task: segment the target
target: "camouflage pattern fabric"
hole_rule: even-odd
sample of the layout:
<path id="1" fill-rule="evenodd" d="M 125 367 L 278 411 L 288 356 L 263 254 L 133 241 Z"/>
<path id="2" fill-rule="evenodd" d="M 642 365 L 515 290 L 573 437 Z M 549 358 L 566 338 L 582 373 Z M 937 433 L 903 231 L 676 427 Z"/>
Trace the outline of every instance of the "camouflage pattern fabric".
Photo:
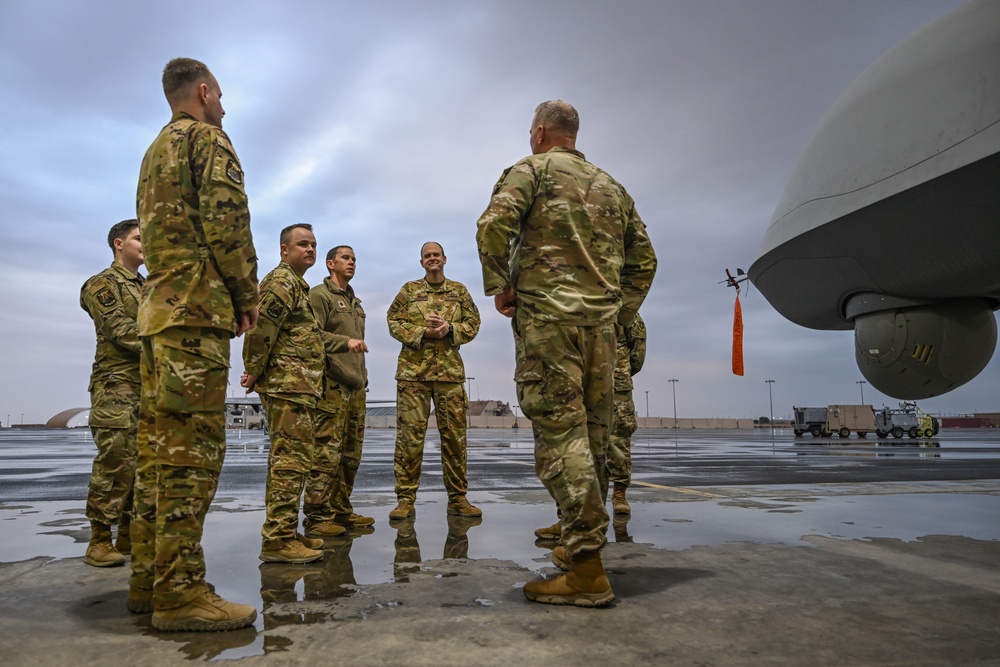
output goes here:
<path id="1" fill-rule="evenodd" d="M 262 395 L 267 394 L 300 395 L 299 401 L 314 407 L 322 392 L 325 354 L 319 328 L 308 299 L 309 285 L 286 262 L 282 262 L 262 280 L 258 325 L 246 334 L 243 349 L 243 358 L 246 372 L 257 377 L 253 389 Z"/>
<path id="2" fill-rule="evenodd" d="M 441 441 L 441 456 L 444 485 L 450 501 L 467 494 L 468 486 L 466 474 L 467 459 L 466 442 L 468 401 L 463 383 L 454 382 L 433 382 L 397 381 L 397 432 L 394 455 L 395 491 L 398 499 L 413 502 L 420 484 L 421 470 L 425 438 L 432 400 L 435 407 L 437 424 Z"/>
<path id="3" fill-rule="evenodd" d="M 630 486 L 631 477 L 631 439 L 638 427 L 633 397 L 633 387 L 632 376 L 640 371 L 645 360 L 646 346 L 646 329 L 642 318 L 637 315 L 635 321 L 628 327 L 616 326 L 616 364 L 614 376 L 614 417 L 609 444 L 607 466 L 610 481 Z"/>
<path id="4" fill-rule="evenodd" d="M 342 289 L 328 276 L 322 284 L 314 287 L 309 291 L 309 299 L 316 320 L 321 330 L 326 352 L 326 375 L 328 387 L 343 385 L 352 390 L 364 389 L 367 385 L 367 374 L 364 354 L 348 353 L 347 344 L 349 339 L 364 339 L 366 315 L 352 287 Z M 339 389 L 329 389 L 332 393 L 339 394 Z M 336 395 L 331 400 L 339 400 Z"/>
<path id="5" fill-rule="evenodd" d="M 199 121 L 184 113 L 176 113 L 148 149 L 142 163 L 137 196 L 137 209 L 146 267 L 148 272 L 139 315 L 139 335 L 148 336 L 173 326 L 208 327 L 236 331 L 235 314 L 246 312 L 257 305 L 257 260 L 252 239 L 242 168 L 227 135 L 221 129 Z"/>
<path id="6" fill-rule="evenodd" d="M 138 335 L 137 321 L 140 294 L 145 279 L 139 274 L 134 275 L 120 264 L 114 263 L 110 267 L 87 280 L 81 288 L 80 305 L 94 321 L 97 343 L 88 392 L 92 391 L 96 383 L 109 384 L 124 382 L 136 385 L 140 384 L 139 357 L 141 346 Z"/>
<path id="7" fill-rule="evenodd" d="M 307 481 L 304 509 L 307 525 L 333 520 L 337 514 L 352 514 L 354 509 L 350 499 L 361 458 L 366 413 L 365 392 L 367 377 L 364 354 L 350 353 L 347 346 L 349 339 L 364 339 L 366 315 L 352 287 L 343 289 L 327 276 L 322 284 L 311 288 L 309 299 L 319 326 L 325 348 L 325 378 L 323 394 L 317 404 L 314 464 Z"/>
<path id="8" fill-rule="evenodd" d="M 98 453 L 93 462 L 86 507 L 86 515 L 89 520 L 112 526 L 128 521 L 132 509 L 133 493 L 137 454 L 136 445 L 140 391 L 140 385 L 126 382 L 107 384 L 99 383 L 92 386 L 91 397 L 90 427 Z"/>
<path id="9" fill-rule="evenodd" d="M 477 222 L 477 239 L 486 295 L 497 295 L 513 287 L 516 296 L 515 329 L 516 380 L 521 408 L 532 421 L 536 447 L 536 473 L 557 502 L 561 515 L 564 543 L 570 555 L 603 548 L 608 520 L 601 491 L 607 487 L 606 458 L 611 420 L 615 349 L 613 324 L 630 325 L 649 289 L 657 266 L 654 250 L 631 197 L 615 179 L 590 163 L 575 149 L 556 147 L 544 153 L 526 157 L 504 172 L 494 188 L 490 203 Z"/>
<path id="10" fill-rule="evenodd" d="M 133 488 L 136 463 L 136 443 L 140 386 L 140 344 L 136 322 L 140 292 L 144 279 L 116 262 L 110 267 L 87 280 L 81 289 L 80 304 L 94 321 L 97 344 L 89 387 L 91 402 L 89 424 L 98 453 L 94 460 L 89 486 L 86 513 L 89 520 L 114 526 L 131 513 Z"/>
<path id="11" fill-rule="evenodd" d="M 134 591 L 152 590 L 154 607 L 159 610 L 178 608 L 206 591 L 204 554 L 201 545 L 205 517 L 215 493 L 225 453 L 225 404 L 228 374 L 230 332 L 200 327 L 173 327 L 142 339 L 140 421 L 133 521 L 131 526 L 132 552 L 132 574 L 129 587 Z"/>
<path id="12" fill-rule="evenodd" d="M 270 446 L 267 481 L 265 494 L 266 516 L 261 533 L 263 550 L 280 549 L 286 541 L 294 539 L 299 522 L 299 506 L 308 473 L 313 464 L 315 423 L 314 408 L 301 402 L 302 395 L 287 395 L 267 394 L 261 396 L 269 426 Z"/>
<path id="13" fill-rule="evenodd" d="M 137 212 L 146 268 L 149 272 L 140 300 L 138 324 L 142 341 L 140 418 L 137 442 L 138 454 L 132 534 L 132 592 L 153 589 L 153 607 L 162 610 L 180 607 L 206 591 L 204 557 L 200 542 L 204 520 L 215 491 L 225 452 L 225 403 L 229 361 L 229 338 L 237 329 L 237 317 L 257 304 L 257 267 L 241 165 L 224 131 L 178 112 L 156 137 L 143 158 L 137 191 Z"/>
<path id="14" fill-rule="evenodd" d="M 390 334 L 402 344 L 395 377 L 396 381 L 419 381 L 464 382 L 466 377 L 463 361 L 459 353 L 460 346 L 474 339 L 480 329 L 480 314 L 465 286 L 458 282 L 446 279 L 441 285 L 431 285 L 424 278 L 406 283 L 395 298 L 388 311 L 387 318 Z M 440 339 L 424 338 L 428 315 L 434 311 L 453 326 L 452 333 Z"/>
<path id="15" fill-rule="evenodd" d="M 571 556 L 581 552 L 599 550 L 604 546 L 608 518 L 601 489 L 607 487 L 606 462 L 609 429 L 612 421 L 613 368 L 615 351 L 613 325 L 609 323 L 588 327 L 579 327 L 518 317 L 515 341 L 517 394 L 521 409 L 532 422 L 535 445 L 536 473 L 559 507 L 564 545 Z"/>
<path id="16" fill-rule="evenodd" d="M 631 197 L 610 175 L 589 163 L 581 152 L 557 146 L 545 153 L 526 157 L 504 172 L 495 187 L 489 205 L 478 221 L 477 238 L 486 295 L 495 295 L 514 285 L 516 289 L 518 310 L 532 318 L 582 326 L 615 319 L 624 326 L 632 322 L 651 284 L 657 266 L 654 250 Z"/>
<path id="17" fill-rule="evenodd" d="M 345 386 L 331 382 L 328 376 L 323 399 L 316 408 L 315 454 L 306 485 L 304 508 L 306 527 L 325 521 L 332 521 L 337 514 L 353 514 L 353 506 L 350 500 L 361 458 L 365 427 L 366 404 L 364 391 L 352 391 Z"/>

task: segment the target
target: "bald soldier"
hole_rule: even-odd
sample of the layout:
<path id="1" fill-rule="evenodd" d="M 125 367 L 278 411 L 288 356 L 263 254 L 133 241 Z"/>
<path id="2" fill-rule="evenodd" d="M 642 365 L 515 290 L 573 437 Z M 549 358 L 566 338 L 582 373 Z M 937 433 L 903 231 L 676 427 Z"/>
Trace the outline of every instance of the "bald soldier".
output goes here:
<path id="1" fill-rule="evenodd" d="M 137 272 L 144 260 L 137 219 L 116 222 L 107 235 L 114 259 L 110 267 L 87 280 L 81 289 L 80 304 L 94 322 L 97 341 L 95 357 L 88 389 L 91 395 L 89 423 L 98 453 L 94 460 L 89 486 L 86 513 L 91 524 L 92 536 L 84 557 L 85 564 L 100 567 L 124 565 L 131 550 L 130 522 L 136 461 L 136 442 L 140 388 L 140 345 L 137 322 L 139 297 L 144 278 Z M 117 541 L 112 545 L 112 529 L 117 526 Z"/>
<path id="2" fill-rule="evenodd" d="M 630 325 L 650 287 L 656 267 L 655 253 L 629 194 L 610 175 L 588 162 L 575 145 L 580 120 L 574 107 L 556 99 L 537 106 L 529 131 L 531 154 L 505 171 L 494 188 L 490 203 L 478 221 L 477 239 L 486 294 L 494 296 L 496 310 L 513 320 L 515 348 L 515 379 L 520 407 L 532 421 L 535 444 L 536 473 L 558 505 L 563 546 L 553 549 L 553 561 L 568 572 L 553 579 L 529 582 L 522 589 L 528 599 L 536 602 L 590 607 L 607 605 L 615 599 L 601 560 L 608 520 L 602 490 L 612 414 L 613 378 L 615 363 L 615 324 Z"/>
<path id="3" fill-rule="evenodd" d="M 398 503 L 388 515 L 393 521 L 413 516 L 415 497 L 419 486 L 425 435 L 432 401 L 435 407 L 437 424 L 440 435 L 443 479 L 448 496 L 447 514 L 476 517 L 483 513 L 468 502 L 466 421 L 468 405 L 464 384 L 466 374 L 458 348 L 474 339 L 480 328 L 480 315 L 464 284 L 444 278 L 444 269 L 447 259 L 439 242 L 426 242 L 421 246 L 420 263 L 425 272 L 424 278 L 406 283 L 391 304 L 387 316 L 390 334 L 402 344 L 397 366 L 397 431 L 394 458 L 395 489 Z"/>
<path id="4" fill-rule="evenodd" d="M 139 308 L 139 334 L 142 340 L 142 385 L 131 577 L 127 605 L 134 614 L 153 611 L 152 626 L 160 631 L 209 631 L 238 629 L 254 623 L 256 608 L 223 600 L 205 579 L 205 561 L 201 543 L 205 518 L 216 491 L 226 446 L 225 411 L 231 337 L 240 336 L 257 323 L 257 266 L 242 168 L 230 140 L 222 129 L 223 110 L 219 83 L 203 62 L 179 57 L 167 63 L 162 76 L 163 90 L 173 115 L 147 151 L 142 161 L 137 196 L 137 210 L 148 275 Z"/>

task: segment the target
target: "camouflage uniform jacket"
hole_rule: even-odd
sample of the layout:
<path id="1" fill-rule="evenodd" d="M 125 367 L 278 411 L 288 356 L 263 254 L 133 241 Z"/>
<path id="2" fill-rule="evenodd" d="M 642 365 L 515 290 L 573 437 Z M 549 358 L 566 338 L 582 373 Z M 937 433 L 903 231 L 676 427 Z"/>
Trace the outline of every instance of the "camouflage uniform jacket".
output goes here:
<path id="1" fill-rule="evenodd" d="M 140 385 L 140 345 L 137 322 L 139 298 L 144 279 L 141 275 L 133 274 L 120 264 L 113 262 L 110 267 L 87 280 L 81 288 L 80 305 L 93 319 L 96 331 L 97 345 L 88 392 L 99 382 L 127 382 Z"/>
<path id="2" fill-rule="evenodd" d="M 365 364 L 365 355 L 349 352 L 347 345 L 349 339 L 364 339 L 366 315 L 352 287 L 342 288 L 328 276 L 322 284 L 312 288 L 309 293 L 309 299 L 317 322 L 321 330 L 326 351 L 326 378 L 331 382 L 346 386 L 352 390 L 363 389 L 367 383 L 367 376 Z"/>
<path id="3" fill-rule="evenodd" d="M 172 326 L 205 327 L 236 331 L 235 314 L 245 312 L 257 305 L 257 262 L 250 229 L 250 219 L 240 163 L 227 136 L 221 129 L 199 121 L 184 113 L 177 113 L 162 130 L 143 158 L 137 194 L 137 213 L 148 275 L 141 299 L 138 325 L 140 336 L 150 336 Z"/>
<path id="4" fill-rule="evenodd" d="M 287 263 L 281 262 L 274 270 L 267 274 L 261 284 L 260 313 L 257 326 L 247 333 L 243 349 L 243 356 L 246 373 L 257 376 L 254 390 L 261 394 L 295 394 L 310 397 L 301 402 L 315 406 L 315 400 L 321 396 L 324 367 L 324 353 L 321 335 L 308 298 L 309 285 Z"/>
<path id="5" fill-rule="evenodd" d="M 616 365 L 614 376 L 614 388 L 616 392 L 633 390 L 632 376 L 640 371 L 644 363 L 646 352 L 646 328 L 641 317 L 637 315 L 631 326 L 627 327 L 616 325 L 617 352 Z"/>
<path id="6" fill-rule="evenodd" d="M 402 381 L 425 381 L 464 382 L 466 376 L 463 362 L 459 352 L 460 346 L 474 339 L 480 329 L 480 314 L 467 289 L 462 283 L 446 279 L 440 286 L 431 285 L 425 278 L 405 283 L 390 307 L 387 316 L 390 335 L 403 344 L 399 356 L 395 379 Z M 436 312 L 453 326 L 452 332 L 440 339 L 424 338 L 430 312 Z"/>
<path id="7" fill-rule="evenodd" d="M 651 285 L 656 268 L 655 253 L 631 197 L 616 180 L 587 161 L 581 152 L 558 146 L 545 153 L 526 157 L 505 171 L 494 188 L 491 201 L 477 223 L 477 238 L 486 295 L 496 295 L 512 285 L 516 288 L 518 315 L 576 326 L 585 326 L 616 319 L 626 325 L 632 322 Z"/>

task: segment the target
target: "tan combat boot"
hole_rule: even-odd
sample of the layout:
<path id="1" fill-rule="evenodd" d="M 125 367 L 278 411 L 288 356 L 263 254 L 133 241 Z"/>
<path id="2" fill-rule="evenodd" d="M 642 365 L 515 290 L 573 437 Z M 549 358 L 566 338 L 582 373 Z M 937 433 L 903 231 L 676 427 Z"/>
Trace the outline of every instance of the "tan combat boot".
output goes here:
<path id="1" fill-rule="evenodd" d="M 323 549 L 324 545 L 324 540 L 321 538 L 310 538 L 296 532 L 296 539 L 309 549 Z"/>
<path id="2" fill-rule="evenodd" d="M 411 501 L 403 500 L 399 500 L 396 507 L 389 512 L 389 520 L 399 520 L 409 518 L 415 514 L 414 506 Z"/>
<path id="3" fill-rule="evenodd" d="M 334 522 L 346 528 L 362 527 L 374 525 L 374 518 L 361 515 L 354 513 L 349 513 L 347 514 L 337 514 L 334 518 Z"/>
<path id="4" fill-rule="evenodd" d="M 309 537 L 320 538 L 326 538 L 339 536 L 344 534 L 347 530 L 342 526 L 338 525 L 332 521 L 321 521 L 305 528 L 305 535 Z"/>
<path id="5" fill-rule="evenodd" d="M 524 595 L 530 600 L 546 604 L 569 605 L 584 607 L 600 607 L 611 603 L 615 598 L 601 561 L 600 552 L 584 552 L 574 557 L 570 572 L 555 578 L 525 583 L 523 589 Z"/>
<path id="6" fill-rule="evenodd" d="M 252 624 L 256 617 L 256 609 L 252 606 L 228 602 L 211 591 L 207 591 L 179 608 L 153 611 L 152 626 L 161 631 L 222 631 L 239 629 Z"/>
<path id="7" fill-rule="evenodd" d="M 109 525 L 92 521 L 92 537 L 88 545 L 84 558 L 84 563 L 97 567 L 112 567 L 125 565 L 127 559 L 125 555 L 116 550 L 111 541 L 111 530 Z"/>
<path id="8" fill-rule="evenodd" d="M 564 571 L 569 571 L 572 569 L 571 560 L 564 546 L 560 545 L 554 548 L 551 555 L 551 561 L 556 567 Z"/>
<path id="9" fill-rule="evenodd" d="M 550 526 L 537 529 L 534 532 L 536 537 L 542 540 L 557 540 L 561 539 L 561 522 L 557 521 L 556 523 Z"/>
<path id="10" fill-rule="evenodd" d="M 627 515 L 631 513 L 630 505 L 626 498 L 626 491 L 627 487 L 624 483 L 615 482 L 612 497 L 612 505 L 614 514 L 621 515 Z"/>
<path id="11" fill-rule="evenodd" d="M 323 551 L 315 549 L 310 549 L 297 539 L 291 539 L 286 541 L 279 549 L 262 549 L 259 556 L 260 560 L 270 563 L 303 564 L 317 561 L 323 559 Z"/>
<path id="12" fill-rule="evenodd" d="M 482 517 L 482 510 L 470 504 L 465 496 L 460 496 L 449 502 L 447 508 L 447 514 L 452 515 L 466 517 Z"/>

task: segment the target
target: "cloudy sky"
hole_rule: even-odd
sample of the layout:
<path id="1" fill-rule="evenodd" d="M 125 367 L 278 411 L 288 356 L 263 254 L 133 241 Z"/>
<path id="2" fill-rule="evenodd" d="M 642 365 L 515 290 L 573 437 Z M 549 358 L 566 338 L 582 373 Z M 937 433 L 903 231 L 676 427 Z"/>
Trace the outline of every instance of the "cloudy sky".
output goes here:
<path id="1" fill-rule="evenodd" d="M 770 413 L 767 379 L 772 379 L 774 415 L 789 415 L 792 406 L 849 402 L 896 403 L 865 384 L 854 362 L 852 333 L 805 330 L 781 318 L 753 288 L 744 297 L 746 376 L 732 376 L 730 364 L 733 291 L 717 284 L 726 268 L 749 268 L 791 171 L 826 111 L 866 66 L 918 28 L 961 4 L 960 0 L 680 0 L 446 2 L 173 2 L 6 0 L 0 4 L 0 84 L 7 102 L 0 106 L 0 370 L 0 421 L 33 423 L 89 401 L 86 390 L 94 343 L 92 323 L 78 305 L 79 285 L 111 261 L 105 238 L 110 224 L 133 215 L 136 181 L 142 154 L 170 115 L 159 83 L 164 62 L 180 54 L 205 61 L 224 89 L 225 127 L 243 161 L 262 276 L 278 262 L 278 230 L 294 221 L 314 224 L 322 251 L 341 243 L 354 246 L 360 263 L 354 285 L 368 313 L 370 399 L 392 399 L 397 343 L 389 337 L 383 315 L 402 283 L 421 276 L 417 253 L 423 240 L 440 240 L 448 254 L 447 276 L 467 284 L 484 315 L 481 334 L 463 350 L 473 398 L 514 401 L 511 331 L 483 294 L 474 238 L 475 224 L 501 171 L 527 153 L 531 111 L 542 99 L 565 98 L 581 111 L 580 150 L 627 186 L 649 228 L 661 265 L 643 312 L 651 335 L 646 369 L 635 379 L 639 415 L 672 416 L 671 378 L 675 378 L 679 416 L 756 417 Z M 921 404 L 943 414 L 999 408 L 1000 363 L 995 359 L 977 379 L 953 393 Z M 242 340 L 234 342 L 231 392 L 237 395 Z M 312 285 L 324 278 L 319 265 L 305 275 Z"/>

